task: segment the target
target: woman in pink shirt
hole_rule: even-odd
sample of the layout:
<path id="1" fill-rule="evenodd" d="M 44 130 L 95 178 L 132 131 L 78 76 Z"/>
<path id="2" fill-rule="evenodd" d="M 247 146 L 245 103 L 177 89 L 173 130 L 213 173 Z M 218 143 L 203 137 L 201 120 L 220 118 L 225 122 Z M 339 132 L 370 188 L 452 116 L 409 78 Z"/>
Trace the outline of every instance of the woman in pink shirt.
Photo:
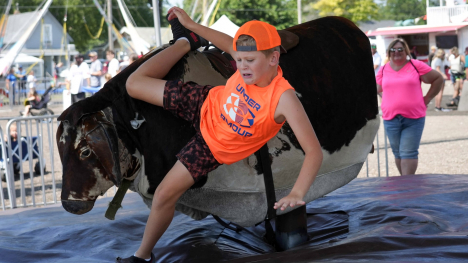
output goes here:
<path id="1" fill-rule="evenodd" d="M 429 103 L 439 92 L 443 84 L 443 78 L 440 73 L 432 69 L 426 64 L 421 61 L 410 59 L 410 51 L 405 41 L 399 38 L 392 41 L 389 45 L 387 51 L 387 55 L 391 60 L 379 69 L 376 77 L 378 92 L 382 97 L 381 109 L 384 122 L 384 127 L 389 139 L 391 147 L 395 157 L 395 163 L 401 175 L 415 174 L 418 164 L 418 150 L 424 126 L 427 107 Z M 424 97 L 423 95 L 421 85 L 421 81 L 432 85 Z"/>

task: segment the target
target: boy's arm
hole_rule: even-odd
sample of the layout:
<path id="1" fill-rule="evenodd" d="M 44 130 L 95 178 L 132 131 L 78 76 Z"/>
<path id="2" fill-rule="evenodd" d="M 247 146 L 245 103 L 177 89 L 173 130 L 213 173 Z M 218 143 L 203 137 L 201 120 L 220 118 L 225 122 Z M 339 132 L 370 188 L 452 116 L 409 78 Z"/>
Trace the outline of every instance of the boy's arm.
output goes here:
<path id="1" fill-rule="evenodd" d="M 186 28 L 192 31 L 202 37 L 211 42 L 217 47 L 225 52 L 229 53 L 232 57 L 234 55 L 234 51 L 232 46 L 233 42 L 233 38 L 230 36 L 221 32 L 206 27 L 194 22 L 187 14 L 184 10 L 178 7 L 172 7 L 168 12 L 169 15 L 168 20 L 174 18 L 174 14 L 178 18 L 181 24 Z"/>
<path id="2" fill-rule="evenodd" d="M 281 115 L 285 117 L 299 142 L 305 154 L 305 158 L 298 177 L 289 195 L 276 202 L 274 208 L 277 209 L 285 210 L 288 206 L 293 207 L 297 205 L 304 205 L 305 203 L 303 199 L 315 179 L 321 165 L 323 157 L 320 144 L 318 140 L 308 117 L 301 103 L 295 94 L 294 90 L 286 90 L 283 94 L 280 99 L 276 110 L 275 115 Z"/>

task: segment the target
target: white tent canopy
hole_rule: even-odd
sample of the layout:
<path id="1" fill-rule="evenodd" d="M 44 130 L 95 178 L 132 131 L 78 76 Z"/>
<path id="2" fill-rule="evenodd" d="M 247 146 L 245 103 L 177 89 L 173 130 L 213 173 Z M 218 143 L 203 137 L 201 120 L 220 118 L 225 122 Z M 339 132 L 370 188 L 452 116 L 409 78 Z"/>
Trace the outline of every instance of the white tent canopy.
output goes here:
<path id="1" fill-rule="evenodd" d="M 131 32 L 127 27 L 123 27 L 120 31 L 121 34 L 126 34 L 130 35 L 131 41 L 129 38 L 129 42 L 133 42 L 133 38 L 132 34 L 137 34 L 139 40 L 147 47 L 155 45 L 155 35 L 154 28 L 148 27 L 135 27 L 136 32 Z M 229 18 L 223 14 L 210 28 L 224 33 L 232 37 L 234 37 L 239 27 L 231 21 L 230 22 Z M 172 34 L 170 28 L 165 27 L 161 27 L 161 33 L 162 43 L 168 43 L 172 38 Z"/>
<path id="2" fill-rule="evenodd" d="M 234 37 L 236 33 L 239 28 L 239 26 L 238 26 L 231 21 L 230 21 L 228 17 L 224 15 L 222 15 L 215 23 L 210 26 L 210 28 L 224 33 L 232 37 Z"/>
<path id="3" fill-rule="evenodd" d="M 42 59 L 32 56 L 27 55 L 23 53 L 19 53 L 13 62 L 11 66 L 16 68 L 17 69 L 19 65 L 23 66 L 24 69 L 26 69 L 30 66 L 34 64 L 36 64 L 33 68 L 34 71 L 36 76 L 42 76 L 43 72 L 43 63 L 44 63 L 43 59 Z M 1 53 L 0 57 L 0 61 L 2 61 L 3 60 L 5 55 Z"/>

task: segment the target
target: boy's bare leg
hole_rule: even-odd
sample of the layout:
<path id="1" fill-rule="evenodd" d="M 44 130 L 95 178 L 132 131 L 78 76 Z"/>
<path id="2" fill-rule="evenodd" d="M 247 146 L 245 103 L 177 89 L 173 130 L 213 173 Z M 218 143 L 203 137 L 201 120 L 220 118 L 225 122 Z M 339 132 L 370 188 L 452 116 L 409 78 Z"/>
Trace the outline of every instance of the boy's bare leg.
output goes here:
<path id="1" fill-rule="evenodd" d="M 142 100 L 162 107 L 163 105 L 164 88 L 166 83 L 163 79 L 171 69 L 186 53 L 190 51 L 190 45 L 188 41 L 184 40 L 178 40 L 171 46 L 163 50 L 144 63 L 133 73 L 128 77 L 126 85 L 128 94 L 134 98 Z"/>
<path id="2" fill-rule="evenodd" d="M 193 185 L 194 181 L 191 175 L 185 166 L 178 160 L 174 166 L 165 177 L 158 187 L 155 192 L 149 217 L 146 226 L 141 245 L 135 254 L 136 257 L 147 259 L 151 257 L 152 250 L 158 241 L 170 224 L 174 215 L 175 207 L 177 201 L 183 193 Z"/>

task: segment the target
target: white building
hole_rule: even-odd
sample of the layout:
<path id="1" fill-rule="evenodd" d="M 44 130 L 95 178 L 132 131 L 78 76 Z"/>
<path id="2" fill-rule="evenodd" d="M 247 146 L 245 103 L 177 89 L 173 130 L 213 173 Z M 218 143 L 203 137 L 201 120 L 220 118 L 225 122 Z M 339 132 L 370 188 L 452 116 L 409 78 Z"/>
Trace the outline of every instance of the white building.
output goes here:
<path id="1" fill-rule="evenodd" d="M 411 49 L 414 45 L 419 53 L 418 58 L 423 61 L 427 61 L 427 55 L 429 54 L 431 45 L 448 51 L 451 47 L 458 47 L 461 54 L 468 45 L 468 5 L 461 1 L 453 0 L 451 1 L 441 1 L 440 6 L 434 7 L 427 7 L 426 12 L 427 25 L 394 27 L 379 28 L 373 31 L 368 31 L 366 34 L 371 38 L 371 42 L 376 44 L 378 52 L 382 57 L 386 57 L 386 50 L 390 42 L 394 39 L 399 37 L 405 39 Z M 445 2 L 446 6 L 442 6 L 443 2 Z"/>

